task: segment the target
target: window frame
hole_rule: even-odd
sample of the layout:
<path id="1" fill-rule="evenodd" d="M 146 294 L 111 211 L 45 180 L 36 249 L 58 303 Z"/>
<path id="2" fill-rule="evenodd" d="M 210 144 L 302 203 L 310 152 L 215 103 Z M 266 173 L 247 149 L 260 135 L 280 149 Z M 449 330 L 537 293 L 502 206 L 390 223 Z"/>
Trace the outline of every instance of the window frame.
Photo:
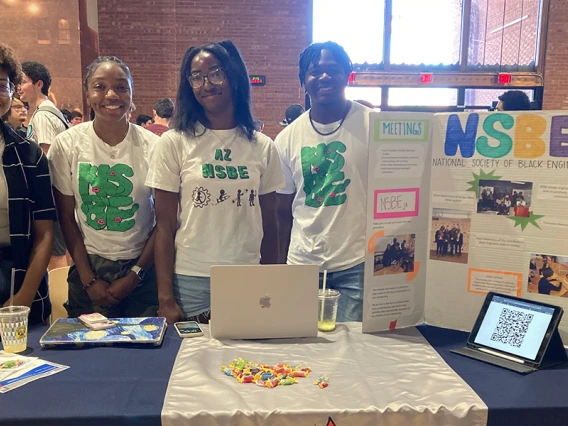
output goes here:
<path id="1" fill-rule="evenodd" d="M 487 75 L 496 76 L 500 71 L 476 70 L 468 69 L 468 54 L 471 18 L 472 0 L 463 0 L 460 42 L 460 52 L 458 65 L 453 64 L 443 65 L 400 65 L 391 63 L 392 10 L 393 0 L 384 0 L 385 9 L 384 14 L 383 37 L 383 61 L 377 64 L 354 64 L 354 71 L 366 73 L 381 73 L 393 75 L 400 75 L 410 73 L 431 72 L 444 74 L 456 84 L 459 79 L 452 79 L 449 75 L 460 75 L 462 79 L 464 75 L 474 76 Z M 550 0 L 540 0 L 540 13 L 536 38 L 535 67 L 534 71 L 506 72 L 514 75 L 513 86 L 530 88 L 544 85 L 542 79 L 544 68 L 547 23 L 549 14 Z M 313 42 L 313 0 L 309 18 L 310 22 L 309 31 L 310 37 Z M 505 87 L 495 82 L 489 82 L 485 79 L 482 85 L 492 87 Z M 363 85 L 369 85 L 370 81 L 365 81 Z M 404 81 L 405 87 L 408 87 L 408 81 Z M 516 80 L 515 76 L 522 77 Z"/>

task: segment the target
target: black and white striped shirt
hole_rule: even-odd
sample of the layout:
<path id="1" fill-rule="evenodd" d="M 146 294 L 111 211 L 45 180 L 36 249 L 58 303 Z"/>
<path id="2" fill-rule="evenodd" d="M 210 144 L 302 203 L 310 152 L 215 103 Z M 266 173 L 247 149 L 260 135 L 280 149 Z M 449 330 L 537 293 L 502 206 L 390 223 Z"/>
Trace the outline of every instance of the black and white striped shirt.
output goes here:
<path id="1" fill-rule="evenodd" d="M 17 134 L 0 120 L 0 127 L 5 144 L 5 148 L 2 157 L 2 163 L 8 190 L 8 205 L 10 237 L 15 274 L 15 293 L 21 288 L 27 269 L 33 243 L 32 228 L 32 220 L 56 220 L 56 214 L 52 192 L 47 158 L 37 143 L 23 138 Z M 34 301 L 32 305 L 29 320 L 30 324 L 38 323 L 47 319 L 51 313 L 51 304 L 49 299 L 46 274 L 40 284 Z"/>

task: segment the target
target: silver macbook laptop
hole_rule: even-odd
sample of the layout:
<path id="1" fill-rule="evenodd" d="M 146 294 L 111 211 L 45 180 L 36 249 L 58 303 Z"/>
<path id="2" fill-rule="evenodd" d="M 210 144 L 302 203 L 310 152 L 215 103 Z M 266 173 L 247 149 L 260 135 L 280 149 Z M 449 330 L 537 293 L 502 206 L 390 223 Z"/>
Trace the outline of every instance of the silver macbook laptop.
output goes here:
<path id="1" fill-rule="evenodd" d="M 211 320 L 210 324 L 211 336 L 218 339 L 251 339 L 274 338 L 313 337 L 317 336 L 319 269 L 317 265 L 255 265 L 251 266 L 211 266 Z"/>

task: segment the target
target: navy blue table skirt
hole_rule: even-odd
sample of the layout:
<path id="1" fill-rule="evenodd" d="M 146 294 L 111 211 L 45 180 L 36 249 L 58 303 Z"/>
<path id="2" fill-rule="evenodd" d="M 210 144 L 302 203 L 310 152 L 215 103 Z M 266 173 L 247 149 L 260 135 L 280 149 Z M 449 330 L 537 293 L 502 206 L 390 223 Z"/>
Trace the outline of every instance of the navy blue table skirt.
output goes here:
<path id="1" fill-rule="evenodd" d="M 169 378 L 181 341 L 172 327 L 168 329 L 162 346 L 158 348 L 98 348 L 63 350 L 41 349 L 38 342 L 46 327 L 30 329 L 28 340 L 29 348 L 25 355 L 33 356 L 70 366 L 69 369 L 50 377 L 41 379 L 5 394 L 0 394 L 0 425 L 69 426 L 133 425 L 148 426 L 161 424 L 160 416 Z M 418 326 L 419 330 L 444 359 L 473 389 L 489 407 L 488 426 L 568 426 L 568 365 L 538 372 L 525 376 L 450 353 L 449 350 L 465 344 L 467 333 L 427 326 Z"/>

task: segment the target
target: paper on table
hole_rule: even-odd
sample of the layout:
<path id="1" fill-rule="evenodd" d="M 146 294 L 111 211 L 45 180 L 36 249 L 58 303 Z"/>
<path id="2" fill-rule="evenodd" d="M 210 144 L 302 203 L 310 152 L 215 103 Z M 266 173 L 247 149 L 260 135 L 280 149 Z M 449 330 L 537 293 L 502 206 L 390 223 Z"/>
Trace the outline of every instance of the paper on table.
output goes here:
<path id="1" fill-rule="evenodd" d="M 9 391 L 41 378 L 60 372 L 68 368 L 68 366 L 58 364 L 46 361 L 33 357 L 26 357 L 18 355 L 9 354 L 0 350 L 0 393 L 5 393 Z"/>
<path id="2" fill-rule="evenodd" d="M 33 357 L 26 357 L 15 354 L 8 353 L 0 350 L 0 381 L 4 380 L 14 375 L 19 372 L 37 358 Z"/>

